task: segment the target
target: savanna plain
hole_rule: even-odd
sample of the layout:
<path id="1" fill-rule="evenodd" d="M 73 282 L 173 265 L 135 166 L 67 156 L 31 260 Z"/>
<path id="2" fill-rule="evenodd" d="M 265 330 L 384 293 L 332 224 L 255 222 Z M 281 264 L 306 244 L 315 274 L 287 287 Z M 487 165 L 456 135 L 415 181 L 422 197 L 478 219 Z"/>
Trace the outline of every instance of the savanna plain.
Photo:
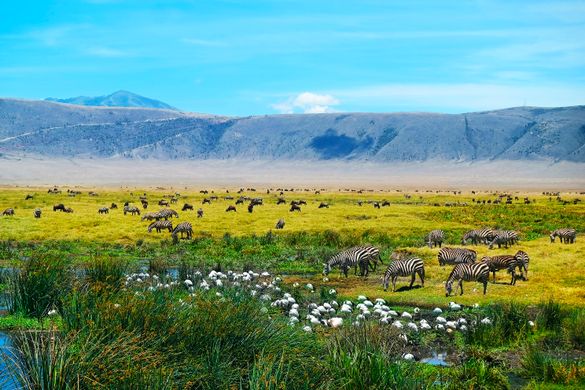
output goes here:
<path id="1" fill-rule="evenodd" d="M 326 389 L 451 388 L 582 388 L 585 384 L 585 219 L 584 192 L 457 191 L 348 188 L 208 188 L 166 187 L 147 188 L 34 187 L 5 187 L 0 189 L 0 212 L 11 207 L 15 215 L 0 215 L 0 332 L 10 345 L 1 349 L 4 386 L 50 389 L 62 388 L 241 389 L 321 388 Z M 456 291 L 446 297 L 445 284 L 454 266 L 438 264 L 438 248 L 427 245 L 426 234 L 440 228 L 445 236 L 442 246 L 476 250 L 478 263 L 482 257 L 526 252 L 530 259 L 527 272 L 512 285 L 505 269 L 491 276 L 484 296 L 482 283 L 465 280 L 463 296 Z M 336 267 L 325 277 L 322 265 L 339 252 L 362 244 L 379 247 L 381 262 L 365 278 L 351 268 L 347 278 Z M 418 276 L 410 289 L 410 276 L 399 277 L 395 292 L 383 289 L 382 278 L 394 252 L 405 252 L 424 261 L 424 287 Z M 461 243 L 466 231 L 483 228 L 513 230 L 521 237 L 516 244 L 489 249 L 486 244 Z M 192 237 L 174 239 L 168 230 L 149 232 L 146 214 L 169 208 L 179 215 L 168 219 L 174 227 L 185 221 L 192 225 Z M 550 233 L 559 228 L 575 228 L 578 236 L 573 243 L 551 242 Z M 140 215 L 124 212 L 124 203 L 138 208 Z M 300 211 L 291 211 L 291 201 L 301 201 Z M 255 197 L 263 200 L 249 212 L 248 206 Z M 53 211 L 59 203 L 73 212 Z M 282 230 L 274 227 L 281 218 L 285 222 Z M 32 214 L 37 207 L 41 210 L 39 219 Z"/>

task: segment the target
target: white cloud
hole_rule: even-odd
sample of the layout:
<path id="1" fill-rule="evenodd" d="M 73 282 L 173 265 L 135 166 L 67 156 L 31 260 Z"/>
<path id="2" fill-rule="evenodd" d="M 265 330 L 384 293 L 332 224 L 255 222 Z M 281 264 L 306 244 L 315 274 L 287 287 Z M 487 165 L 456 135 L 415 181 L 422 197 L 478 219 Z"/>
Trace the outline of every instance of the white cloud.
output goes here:
<path id="1" fill-rule="evenodd" d="M 120 50 L 107 47 L 91 47 L 86 50 L 85 53 L 92 56 L 109 58 L 122 57 L 126 57 L 130 56 L 130 53 Z"/>
<path id="2" fill-rule="evenodd" d="M 332 112 L 336 111 L 331 107 L 340 104 L 339 100 L 331 95 L 327 94 L 317 94 L 309 92 L 304 92 L 290 98 L 286 101 L 274 104 L 271 107 L 281 113 L 286 113 L 288 114 L 297 112 L 310 113 L 321 113 Z"/>

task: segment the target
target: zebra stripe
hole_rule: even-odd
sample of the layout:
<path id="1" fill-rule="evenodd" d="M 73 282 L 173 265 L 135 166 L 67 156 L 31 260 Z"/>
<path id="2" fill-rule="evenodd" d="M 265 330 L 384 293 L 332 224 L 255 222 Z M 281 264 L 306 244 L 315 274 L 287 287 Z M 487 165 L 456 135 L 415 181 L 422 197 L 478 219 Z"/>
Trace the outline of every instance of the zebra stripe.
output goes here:
<path id="1" fill-rule="evenodd" d="M 529 257 L 527 253 L 521 250 L 520 250 L 515 254 L 516 260 L 516 264 L 521 273 L 523 280 L 527 280 L 528 267 L 529 263 Z"/>
<path id="2" fill-rule="evenodd" d="M 417 273 L 420 277 L 422 286 L 424 287 L 424 281 L 425 273 L 423 261 L 418 257 L 395 261 L 390 264 L 385 272 L 383 281 L 384 291 L 387 291 L 390 277 L 392 280 L 393 291 L 394 293 L 397 278 L 400 277 L 411 276 L 411 282 L 409 288 L 412 288 Z"/>
<path id="3" fill-rule="evenodd" d="M 180 233 L 182 239 L 184 235 L 186 235 L 188 240 L 192 238 L 192 234 L 193 232 L 191 223 L 187 222 L 181 222 L 173 229 L 172 234 L 173 240 L 176 241 L 178 240 L 178 235 Z"/>
<path id="4" fill-rule="evenodd" d="M 465 245 L 469 240 L 474 246 L 481 243 L 486 244 L 493 239 L 494 235 L 493 229 L 485 229 L 472 230 L 465 233 L 462 239 L 462 245 Z"/>
<path id="5" fill-rule="evenodd" d="M 41 213 L 42 213 L 40 208 L 36 208 L 33 212 L 33 216 L 36 218 L 40 218 L 41 217 Z"/>
<path id="6" fill-rule="evenodd" d="M 463 281 L 476 281 L 482 283 L 484 288 L 483 292 L 484 296 L 486 293 L 490 270 L 487 264 L 480 262 L 481 263 L 465 264 L 459 264 L 454 267 L 445 285 L 446 296 L 450 295 L 452 291 L 452 286 L 453 282 L 457 282 L 460 289 L 460 295 L 463 295 Z"/>
<path id="7" fill-rule="evenodd" d="M 481 262 L 486 263 L 493 274 L 493 282 L 496 283 L 496 272 L 505 268 L 512 276 L 510 284 L 513 285 L 515 284 L 516 280 L 515 270 L 517 266 L 517 258 L 513 255 L 500 255 L 498 256 L 493 256 L 489 257 L 487 256 L 482 258 Z"/>
<path id="8" fill-rule="evenodd" d="M 562 228 L 560 229 L 556 229 L 555 231 L 551 232 L 550 236 L 551 242 L 555 242 L 555 237 L 559 237 L 560 242 L 563 243 L 574 243 L 576 239 L 576 230 L 571 228 Z"/>
<path id="9" fill-rule="evenodd" d="M 433 230 L 426 236 L 426 241 L 429 247 L 430 248 L 438 246 L 440 248 L 444 239 L 444 232 L 441 230 Z"/>
<path id="10" fill-rule="evenodd" d="M 353 266 L 355 268 L 355 272 L 357 275 L 357 266 L 360 266 L 361 275 L 367 276 L 369 263 L 373 256 L 379 256 L 379 249 L 371 246 L 359 246 L 357 247 L 353 247 L 339 253 L 330 258 L 328 262 L 324 264 L 323 274 L 328 275 L 331 271 L 331 267 L 339 266 L 343 274 L 347 277 L 349 268 Z"/>
<path id="11" fill-rule="evenodd" d="M 477 256 L 476 251 L 468 249 L 462 248 L 456 248 L 444 247 L 446 248 L 441 248 L 438 254 L 438 259 L 440 266 L 447 264 L 475 263 Z"/>
<path id="12" fill-rule="evenodd" d="M 128 214 L 126 213 L 131 213 L 131 215 L 135 215 L 136 214 L 140 215 L 140 210 L 135 206 L 124 206 L 124 215 Z"/>
<path id="13" fill-rule="evenodd" d="M 517 232 L 513 231 L 501 230 L 497 230 L 499 231 L 495 231 L 495 236 L 489 244 L 489 249 L 493 249 L 494 245 L 497 244 L 499 249 L 503 244 L 507 249 L 509 245 L 516 244 L 519 238 Z"/>
<path id="14" fill-rule="evenodd" d="M 162 232 L 160 231 L 166 229 L 170 232 L 174 231 L 173 230 L 172 223 L 173 222 L 166 220 L 162 221 L 156 221 L 151 223 L 148 227 L 148 232 L 151 233 L 154 228 L 158 233 Z"/>

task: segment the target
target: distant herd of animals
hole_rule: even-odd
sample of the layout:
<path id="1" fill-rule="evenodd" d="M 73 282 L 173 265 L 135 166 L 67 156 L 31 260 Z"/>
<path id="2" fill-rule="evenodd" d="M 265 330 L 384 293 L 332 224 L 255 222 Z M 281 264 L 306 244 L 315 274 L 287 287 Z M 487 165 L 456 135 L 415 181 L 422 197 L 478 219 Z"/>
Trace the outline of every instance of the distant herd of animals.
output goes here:
<path id="1" fill-rule="evenodd" d="M 446 296 L 452 294 L 452 287 L 455 282 L 462 296 L 463 282 L 475 281 L 483 284 L 483 293 L 486 294 L 490 271 L 495 283 L 497 271 L 506 270 L 511 276 L 510 285 L 514 285 L 519 278 L 527 280 L 529 257 L 527 253 L 521 250 L 512 255 L 485 256 L 477 263 L 477 252 L 471 249 L 442 247 L 445 235 L 440 229 L 430 231 L 424 239 L 429 248 L 440 247 L 437 257 L 440 266 L 452 265 L 453 268 L 445 284 Z M 368 245 L 349 248 L 334 255 L 324 265 L 323 275 L 328 275 L 335 266 L 347 277 L 349 269 L 353 268 L 356 275 L 359 267 L 360 275 L 367 278 L 369 271 L 376 271 L 378 261 L 382 263 L 379 247 Z M 179 238 L 192 239 L 193 228 L 190 222 L 181 222 L 174 226 L 170 219 L 180 217 L 177 212 L 169 208 L 164 208 L 156 212 L 148 212 L 141 214 L 140 208 L 125 202 L 123 208 L 124 215 L 141 215 L 141 221 L 152 222 L 147 226 L 148 233 L 169 231 L 175 243 Z M 383 286 L 385 291 L 392 282 L 392 291 L 396 290 L 397 277 L 411 277 L 409 288 L 413 286 L 417 274 L 424 288 L 425 271 L 423 259 L 405 252 L 394 252 L 383 277 Z M 516 231 L 484 228 L 466 232 L 461 239 L 461 244 L 486 245 L 491 249 L 495 246 L 507 248 L 518 243 L 519 235 Z M 561 243 L 571 244 L 576 242 L 576 230 L 571 228 L 561 228 L 550 232 L 550 239 L 553 244 L 558 237 Z M 262 197 L 239 196 L 234 205 L 228 206 L 224 212 L 237 212 L 236 206 L 248 202 L 247 211 L 252 213 L 255 206 L 264 205 Z M 167 199 L 161 199 L 156 203 L 160 206 L 168 206 L 177 203 L 181 194 L 176 193 Z M 369 203 L 375 208 L 390 206 L 389 201 L 357 201 L 358 206 Z M 290 204 L 290 212 L 301 211 L 301 207 L 308 204 L 303 200 L 292 200 Z M 53 212 L 74 213 L 71 208 L 61 203 L 53 205 Z M 499 195 L 492 203 L 510 204 L 513 199 L 510 195 Z M 111 203 L 110 207 L 100 207 L 97 214 L 109 214 L 110 210 L 119 208 L 116 203 Z M 143 210 L 148 209 L 149 203 L 145 194 L 139 197 Z M 219 198 L 216 194 L 202 199 L 202 204 L 209 204 Z M 281 193 L 277 200 L 277 205 L 288 203 L 283 197 L 285 189 L 276 189 Z M 558 193 L 543 193 L 551 198 L 555 196 L 557 201 L 567 204 Z M 2 212 L 2 216 L 15 216 L 14 208 L 7 208 Z M 282 217 L 275 225 L 275 229 L 283 229 L 286 223 Z M 185 203 L 181 211 L 194 211 L 194 205 Z M 41 218 L 42 212 L 41 208 L 35 208 L 32 215 L 36 218 Z M 62 192 L 57 187 L 47 190 L 54 195 Z M 204 212 L 202 208 L 197 209 L 197 218 L 203 218 Z M 82 192 L 68 190 L 69 197 L 78 195 Z M 446 203 L 445 206 L 460 206 L 466 203 Z M 317 208 L 329 208 L 329 204 L 321 202 Z M 522 203 L 529 204 L 535 201 L 524 198 Z M 234 200 L 233 196 L 223 196 L 224 200 Z M 28 194 L 24 200 L 34 199 L 33 195 Z M 201 194 L 208 194 L 208 190 L 201 190 Z M 89 196 L 100 196 L 92 191 Z M 486 203 L 483 201 L 472 200 L 476 203 Z M 576 199 L 572 203 L 578 203 L 581 199 Z M 409 200 L 411 195 L 404 194 Z M 248 187 L 247 191 L 256 191 Z M 521 274 L 515 273 L 517 268 Z M 244 188 L 237 192 L 242 193 Z"/>

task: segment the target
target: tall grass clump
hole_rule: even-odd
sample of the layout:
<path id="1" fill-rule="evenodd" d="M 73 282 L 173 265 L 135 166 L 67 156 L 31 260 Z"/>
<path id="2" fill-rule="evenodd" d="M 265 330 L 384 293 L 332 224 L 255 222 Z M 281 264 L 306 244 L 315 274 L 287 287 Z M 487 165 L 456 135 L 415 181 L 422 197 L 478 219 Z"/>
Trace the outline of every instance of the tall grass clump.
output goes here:
<path id="1" fill-rule="evenodd" d="M 92 258 L 85 268 L 85 274 L 87 283 L 94 284 L 100 284 L 111 287 L 116 289 L 121 287 L 122 281 L 128 270 L 128 261 L 123 259 L 117 259 L 110 257 L 101 256 Z"/>
<path id="2" fill-rule="evenodd" d="M 486 362 L 482 360 L 472 358 L 465 362 L 461 365 L 451 370 L 448 375 L 449 380 L 446 389 L 461 389 L 465 388 L 472 389 L 484 389 L 488 390 L 495 389 L 510 389 L 510 385 L 508 379 L 501 369 L 497 367 L 491 366 Z"/>
<path id="3" fill-rule="evenodd" d="M 578 309 L 573 309 L 566 317 L 563 323 L 564 336 L 567 342 L 571 344 L 573 347 L 582 351 L 585 350 L 585 310 L 580 308 Z"/>
<path id="4" fill-rule="evenodd" d="M 511 344 L 514 345 L 525 340 L 531 331 L 529 324 L 530 319 L 527 306 L 514 302 L 491 304 L 476 320 L 476 325 L 472 327 L 469 331 L 465 333 L 465 339 L 468 344 L 489 348 L 498 347 Z M 481 319 L 485 317 L 490 318 L 490 324 L 482 324 Z"/>
<path id="5" fill-rule="evenodd" d="M 551 356 L 548 352 L 542 350 L 541 346 L 535 344 L 527 347 L 521 361 L 522 371 L 522 375 L 534 381 L 568 385 L 585 385 L 585 362 L 581 360 L 575 360 Z"/>
<path id="6" fill-rule="evenodd" d="M 563 312 L 560 304 L 550 299 L 549 301 L 542 303 L 538 305 L 538 312 L 536 321 L 539 328 L 543 330 L 547 330 L 557 332 L 561 330 L 562 323 L 563 319 Z"/>
<path id="7" fill-rule="evenodd" d="M 30 317 L 41 318 L 54 308 L 60 310 L 63 304 L 63 299 L 71 289 L 72 277 L 69 261 L 61 257 L 45 254 L 47 255 L 37 255 L 23 262 L 20 268 L 15 268 L 10 276 L 8 296 L 9 309 L 12 314 L 20 313 Z"/>

